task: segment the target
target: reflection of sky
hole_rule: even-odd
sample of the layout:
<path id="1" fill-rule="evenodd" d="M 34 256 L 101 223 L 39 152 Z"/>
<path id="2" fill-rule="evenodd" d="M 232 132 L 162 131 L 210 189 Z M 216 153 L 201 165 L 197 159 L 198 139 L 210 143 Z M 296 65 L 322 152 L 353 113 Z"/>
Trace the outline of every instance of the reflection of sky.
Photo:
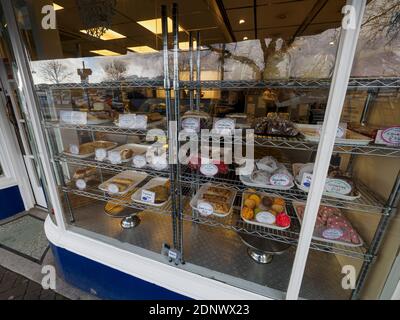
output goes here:
<path id="1" fill-rule="evenodd" d="M 264 78 L 277 78 L 281 79 L 292 78 L 326 78 L 331 76 L 335 63 L 339 33 L 339 29 L 330 29 L 318 34 L 310 36 L 298 37 L 287 50 L 279 51 L 272 50 L 268 54 L 267 64 L 264 60 L 264 55 L 259 40 L 250 40 L 225 44 L 224 48 L 231 54 L 222 59 L 221 52 L 223 45 L 219 44 L 212 45 L 213 50 L 201 50 L 201 70 L 221 71 L 221 62 L 224 61 L 224 80 L 258 80 L 265 71 Z M 400 72 L 400 40 L 398 37 L 388 46 L 385 32 L 381 32 L 377 37 L 371 40 L 371 30 L 362 27 L 353 66 L 352 76 L 366 77 L 397 76 Z M 76 70 L 81 68 L 84 60 L 86 68 L 92 69 L 92 74 L 89 78 L 89 82 L 93 83 L 111 80 L 103 69 L 105 65 L 115 60 L 124 61 L 127 68 L 124 78 L 145 78 L 154 79 L 163 75 L 163 63 L 162 52 L 146 54 L 129 53 L 123 56 L 111 57 L 96 57 L 63 59 L 57 60 L 67 67 L 67 72 L 72 74 L 65 82 L 78 82 L 82 81 Z M 49 60 L 31 62 L 33 79 L 35 84 L 50 83 L 43 75 L 40 66 L 46 64 Z M 181 52 L 179 56 L 179 70 L 189 70 L 189 52 Z M 266 39 L 267 46 L 275 46 L 275 40 Z M 170 65 L 172 65 L 172 52 L 170 52 Z"/>
<path id="2" fill-rule="evenodd" d="M 163 70 L 162 65 L 162 58 L 160 53 L 150 54 L 130 54 L 114 57 L 94 57 L 78 58 L 58 59 L 59 62 L 67 67 L 67 72 L 72 73 L 70 77 L 63 82 L 79 83 L 81 80 L 77 70 L 83 68 L 83 62 L 85 63 L 85 67 L 92 70 L 92 75 L 89 76 L 89 82 L 95 83 L 109 80 L 107 74 L 104 70 L 104 66 L 113 61 L 121 61 L 125 62 L 127 70 L 124 76 L 127 78 L 134 76 L 144 78 L 154 78 L 162 75 Z M 32 61 L 31 66 L 33 79 L 35 84 L 52 83 L 44 77 L 41 70 L 42 66 L 52 60 L 43 60 L 39 61 Z"/>

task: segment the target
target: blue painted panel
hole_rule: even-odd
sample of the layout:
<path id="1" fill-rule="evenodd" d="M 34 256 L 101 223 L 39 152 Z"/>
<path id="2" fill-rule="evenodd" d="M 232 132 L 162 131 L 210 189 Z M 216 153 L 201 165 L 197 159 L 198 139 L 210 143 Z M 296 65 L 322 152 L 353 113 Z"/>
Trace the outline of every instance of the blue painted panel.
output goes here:
<path id="1" fill-rule="evenodd" d="M 18 186 L 14 186 L 4 189 L 0 189 L 0 220 L 10 217 L 16 214 L 24 211 L 25 209 L 21 195 Z"/>
<path id="2" fill-rule="evenodd" d="M 58 271 L 62 271 L 62 276 L 66 282 L 87 292 L 95 291 L 97 296 L 103 299 L 122 300 L 187 300 L 189 298 L 164 288 L 127 274 L 82 256 L 76 254 L 62 248 L 57 247 L 51 244 L 51 248 L 54 255 Z"/>

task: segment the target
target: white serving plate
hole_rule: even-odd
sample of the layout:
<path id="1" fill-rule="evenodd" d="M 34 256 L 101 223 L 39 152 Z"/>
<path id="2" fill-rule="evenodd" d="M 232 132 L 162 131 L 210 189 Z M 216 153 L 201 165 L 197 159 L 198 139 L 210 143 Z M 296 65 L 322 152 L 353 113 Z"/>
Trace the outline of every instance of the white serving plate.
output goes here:
<path id="1" fill-rule="evenodd" d="M 246 223 L 259 226 L 277 230 L 285 230 L 291 227 L 292 223 L 287 227 L 280 227 L 275 225 L 264 223 L 259 222 L 254 220 L 249 220 L 244 218 L 241 213 L 240 215 L 241 217 Z M 241 205 L 241 211 L 242 213 L 242 209 L 244 206 L 244 194 L 249 193 L 256 194 L 262 197 L 267 196 L 271 198 L 278 198 L 279 196 L 274 194 L 270 194 L 262 192 L 255 192 L 247 190 L 243 192 L 243 193 Z M 287 215 L 287 209 L 285 205 L 284 210 L 284 211 Z"/>
<path id="2" fill-rule="evenodd" d="M 351 247 L 359 247 L 363 246 L 364 242 L 363 240 L 357 232 L 358 235 L 360 240 L 360 244 L 356 244 L 349 242 L 341 241 L 337 240 L 333 240 L 327 239 L 313 235 L 312 238 L 315 240 L 321 241 L 323 242 L 336 244 L 343 245 Z M 297 211 L 297 206 L 301 206 L 299 205 L 305 206 L 306 204 L 301 202 L 297 202 L 293 201 L 292 204 L 297 217 L 300 223 L 301 224 L 302 224 L 302 220 L 300 217 L 300 216 Z M 346 219 L 349 223 L 351 226 L 351 223 Z"/>
<path id="3" fill-rule="evenodd" d="M 200 188 L 196 194 L 192 199 L 190 203 L 190 205 L 194 210 L 198 211 L 197 205 L 199 200 L 208 188 L 212 186 L 215 187 L 212 183 L 206 183 Z M 229 189 L 232 193 L 232 195 L 229 202 L 230 209 L 227 214 L 216 213 L 214 211 L 212 215 L 219 217 L 225 217 L 232 213 L 234 201 L 236 197 L 237 191 L 233 189 L 229 188 L 222 188 L 225 189 Z"/>
<path id="4" fill-rule="evenodd" d="M 133 182 L 126 190 L 122 192 L 112 193 L 112 195 L 121 195 L 125 194 L 133 189 L 144 180 L 147 178 L 148 174 L 143 172 L 140 172 L 132 170 L 126 170 L 109 179 L 103 183 L 98 186 L 99 189 L 105 192 L 109 192 L 107 185 L 110 183 L 112 183 L 113 179 L 118 178 L 124 178 L 133 180 Z"/>
<path id="5" fill-rule="evenodd" d="M 348 145 L 363 146 L 367 145 L 374 140 L 372 139 L 349 129 L 346 129 L 346 138 L 336 138 L 334 143 L 346 144 Z M 315 142 L 319 142 L 320 138 L 318 132 L 319 125 L 299 124 L 295 124 L 298 129 L 304 136 L 306 141 Z M 311 134 L 310 131 L 315 132 L 315 134 Z"/>
<path id="6" fill-rule="evenodd" d="M 353 201 L 361 197 L 361 195 L 358 191 L 357 195 L 353 196 L 345 195 L 337 193 L 332 193 L 324 191 L 323 190 L 323 195 L 331 197 L 348 201 Z M 293 171 L 294 177 L 295 175 L 294 181 L 297 187 L 298 188 L 303 191 L 307 193 L 309 192 L 309 188 L 306 187 L 301 185 L 302 184 L 298 182 L 297 178 L 299 169 L 299 165 L 303 165 L 298 163 L 295 163 L 291 166 L 293 166 Z"/>
<path id="7" fill-rule="evenodd" d="M 122 163 L 126 163 L 132 160 L 132 158 L 136 155 L 140 155 L 146 153 L 149 148 L 148 146 L 144 146 L 139 144 L 132 143 L 130 144 L 125 144 L 117 147 L 113 149 L 109 150 L 109 152 L 119 152 L 125 149 L 129 149 L 133 150 L 134 153 L 133 156 L 127 159 L 123 159 L 122 162 Z M 109 161 L 107 158 L 106 161 Z"/>
<path id="8" fill-rule="evenodd" d="M 160 207 L 164 206 L 168 201 L 169 201 L 170 197 L 164 202 L 155 204 L 157 203 L 152 204 L 145 202 L 141 200 L 142 190 L 148 190 L 152 188 L 161 185 L 163 185 L 170 179 L 166 178 L 156 177 L 147 182 L 144 186 L 139 189 L 133 194 L 131 198 L 134 202 L 151 206 Z"/>
<path id="9" fill-rule="evenodd" d="M 68 156 L 70 156 L 78 158 L 87 158 L 93 156 L 95 153 L 95 149 L 93 152 L 85 154 L 73 154 L 68 151 L 65 150 L 63 153 Z M 106 141 L 110 143 L 110 147 L 106 148 L 103 149 L 108 150 L 109 150 L 116 147 L 118 144 L 119 143 L 108 141 Z M 104 141 L 95 141 L 98 142 L 106 142 Z M 77 146 L 80 147 L 80 146 L 81 145 Z M 91 143 L 90 141 L 89 143 Z M 84 144 L 86 144 L 85 142 Z"/>
<path id="10" fill-rule="evenodd" d="M 292 180 L 292 183 L 288 186 L 277 186 L 260 184 L 256 183 L 251 180 L 251 176 L 247 176 L 241 175 L 239 177 L 242 183 L 248 186 L 252 187 L 269 189 L 276 190 L 285 190 L 283 191 L 289 190 L 294 187 L 294 183 Z"/>

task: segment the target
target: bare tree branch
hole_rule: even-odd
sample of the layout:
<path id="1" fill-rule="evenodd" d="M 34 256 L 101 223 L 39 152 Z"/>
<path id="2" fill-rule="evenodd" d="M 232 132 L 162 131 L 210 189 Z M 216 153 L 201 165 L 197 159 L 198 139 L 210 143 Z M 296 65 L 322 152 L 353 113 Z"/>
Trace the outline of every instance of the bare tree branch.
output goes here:
<path id="1" fill-rule="evenodd" d="M 73 72 L 68 72 L 68 67 L 56 60 L 52 60 L 45 63 L 41 65 L 39 70 L 45 80 L 49 81 L 53 83 L 58 84 L 63 82 L 72 76 Z"/>

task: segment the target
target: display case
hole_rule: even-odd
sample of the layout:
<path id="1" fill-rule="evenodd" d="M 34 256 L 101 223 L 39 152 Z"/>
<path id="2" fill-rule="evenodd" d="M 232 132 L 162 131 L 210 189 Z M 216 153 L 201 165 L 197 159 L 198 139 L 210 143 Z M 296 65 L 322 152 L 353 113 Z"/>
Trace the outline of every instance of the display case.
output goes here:
<path id="1" fill-rule="evenodd" d="M 162 51 L 141 56 L 93 57 L 31 61 L 28 66 L 22 57 L 17 60 L 26 88 L 36 134 L 40 146 L 58 227 L 47 224 L 47 233 L 54 238 L 59 231 L 63 248 L 186 297 L 203 298 L 342 299 L 361 298 L 368 274 L 379 254 L 380 246 L 396 212 L 400 187 L 398 160 L 400 153 L 398 138 L 400 78 L 394 76 L 351 74 L 366 1 L 350 1 L 357 13 L 354 22 L 357 27 L 329 29 L 314 36 L 296 38 L 291 54 L 291 74 L 286 66 L 288 51 L 264 49 L 265 39 L 213 45 L 202 44 L 202 31 L 181 32 L 177 4 L 160 7 L 162 33 L 157 33 L 157 40 L 162 42 Z M 46 70 L 64 65 L 69 69 L 76 68 L 81 81 L 44 81 Z M 147 61 L 152 77 L 123 76 L 115 78 L 117 71 L 124 72 Z M 385 120 L 379 119 L 376 102 L 383 96 L 390 96 L 395 110 L 388 108 Z M 349 288 L 343 288 L 345 266 L 352 266 L 357 277 Z M 322 59 L 319 79 L 311 66 L 313 59 Z M 375 175 L 367 172 L 373 166 L 388 167 Z M 179 49 L 179 41 L 188 40 L 188 50 Z M 325 31 L 337 38 L 327 45 Z M 14 40 L 13 47 L 22 51 L 22 44 Z M 309 48 L 320 45 L 318 55 Z M 376 190 L 375 179 L 382 190 Z M 367 130 L 370 120 L 374 128 Z"/>

